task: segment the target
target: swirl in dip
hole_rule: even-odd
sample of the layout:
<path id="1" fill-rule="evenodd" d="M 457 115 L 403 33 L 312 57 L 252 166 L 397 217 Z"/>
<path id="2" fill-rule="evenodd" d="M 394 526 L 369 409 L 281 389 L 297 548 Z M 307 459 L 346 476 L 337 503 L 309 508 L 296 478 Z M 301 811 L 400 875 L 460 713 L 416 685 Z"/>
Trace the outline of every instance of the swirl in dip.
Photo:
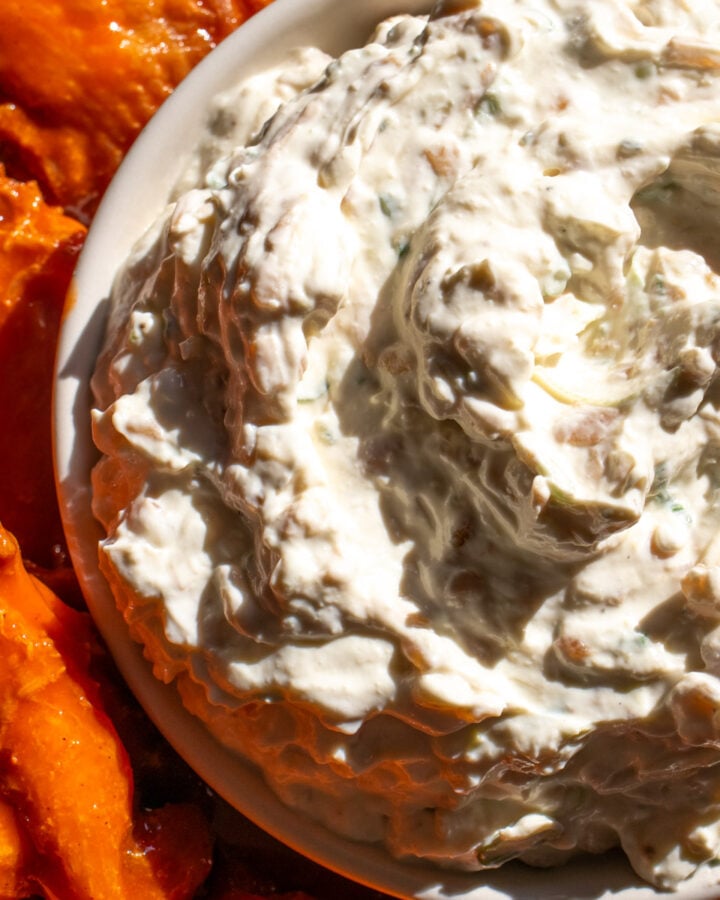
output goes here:
<path id="1" fill-rule="evenodd" d="M 106 342 L 94 378 L 94 437 L 102 456 L 94 471 L 94 512 L 106 529 L 100 561 L 130 628 L 165 681 L 175 680 L 185 703 L 222 742 L 256 762 L 282 799 L 351 838 L 385 843 L 393 854 L 465 869 L 492 868 L 513 857 L 542 865 L 621 844 L 638 873 L 660 887 L 672 887 L 720 854 L 720 486 L 720 251 L 716 240 L 720 186 L 720 4 L 669 0 L 478 0 L 440 4 L 429 18 L 404 16 L 381 23 L 368 44 L 335 60 L 308 49 L 219 99 L 183 186 L 116 278 Z"/>

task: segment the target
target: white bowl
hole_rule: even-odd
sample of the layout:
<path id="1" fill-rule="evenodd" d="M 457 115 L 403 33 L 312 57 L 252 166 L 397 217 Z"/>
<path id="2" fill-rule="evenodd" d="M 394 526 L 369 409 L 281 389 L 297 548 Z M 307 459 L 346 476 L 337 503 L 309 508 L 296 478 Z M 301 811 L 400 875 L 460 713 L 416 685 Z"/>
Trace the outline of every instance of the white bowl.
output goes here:
<path id="1" fill-rule="evenodd" d="M 428 12 L 430 0 L 278 0 L 233 34 L 192 72 L 154 117 L 130 151 L 107 192 L 91 228 L 71 288 L 58 351 L 54 407 L 55 464 L 59 498 L 68 545 L 88 606 L 124 677 L 153 720 L 180 754 L 219 794 L 265 830 L 307 856 L 355 880 L 400 897 L 461 900 L 617 898 L 643 900 L 659 894 L 638 880 L 620 854 L 579 859 L 563 867 L 543 871 L 511 863 L 499 870 L 466 876 L 399 862 L 380 849 L 348 841 L 307 820 L 281 804 L 252 766 L 220 746 L 199 721 L 185 711 L 174 688 L 156 681 L 138 645 L 132 641 L 97 564 L 97 544 L 102 535 L 90 509 L 90 470 L 97 456 L 91 440 L 89 382 L 103 334 L 107 302 L 114 274 L 136 239 L 160 212 L 193 147 L 193 136 L 201 131 L 209 99 L 241 78 L 277 62 L 291 47 L 311 43 L 333 54 L 362 43 L 378 20 L 396 12 Z M 679 895 L 690 900 L 707 900 L 718 896 L 717 877 L 707 871 L 702 878 L 682 887 Z"/>

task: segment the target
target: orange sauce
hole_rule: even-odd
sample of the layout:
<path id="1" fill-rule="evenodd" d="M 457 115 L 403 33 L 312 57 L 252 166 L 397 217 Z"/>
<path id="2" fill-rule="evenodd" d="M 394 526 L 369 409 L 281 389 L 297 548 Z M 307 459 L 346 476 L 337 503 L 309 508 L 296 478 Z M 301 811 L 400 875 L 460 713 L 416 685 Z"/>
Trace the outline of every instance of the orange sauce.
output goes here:
<path id="1" fill-rule="evenodd" d="M 54 488 L 51 452 L 50 409 L 54 353 L 65 293 L 85 232 L 84 226 L 45 203 L 35 184 L 16 182 L 6 177 L 0 165 L 0 424 L 0 520 L 19 540 L 28 559 L 57 578 L 60 570 L 68 566 Z"/>
<path id="2" fill-rule="evenodd" d="M 89 219 L 114 172 L 138 132 L 176 85 L 204 55 L 255 11 L 268 4 L 270 0 L 47 0 L 4 0 L 0 5 L 0 160 L 4 159 L 9 173 L 21 179 L 36 179 L 47 201 L 58 204 L 85 222 Z"/>
<path id="3" fill-rule="evenodd" d="M 0 526 L 0 595 L 3 604 L 0 619 L 0 795 L 16 812 L 17 845 L 21 847 L 23 834 L 29 838 L 36 865 L 26 865 L 26 880 L 62 900 L 119 900 L 134 896 L 155 900 L 192 898 L 211 868 L 211 838 L 208 822 L 199 808 L 181 804 L 145 815 L 133 806 L 134 787 L 128 755 L 105 709 L 99 682 L 91 675 L 92 658 L 99 650 L 88 614 L 67 607 L 23 568 L 16 540 Z"/>

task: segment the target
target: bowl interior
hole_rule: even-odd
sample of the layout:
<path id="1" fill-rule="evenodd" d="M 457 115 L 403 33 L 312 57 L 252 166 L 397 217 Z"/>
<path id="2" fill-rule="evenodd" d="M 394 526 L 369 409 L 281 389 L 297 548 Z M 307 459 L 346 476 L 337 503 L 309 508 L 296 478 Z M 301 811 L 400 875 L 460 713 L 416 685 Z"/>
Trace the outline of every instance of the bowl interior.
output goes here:
<path id="1" fill-rule="evenodd" d="M 201 131 L 210 99 L 244 77 L 281 60 L 290 48 L 310 43 L 334 54 L 362 43 L 379 19 L 398 12 L 428 12 L 430 0 L 363 0 L 362 4 L 341 0 L 278 0 L 234 33 L 192 72 L 147 126 L 128 155 L 107 192 L 91 228 L 70 291 L 58 350 L 54 405 L 55 462 L 58 493 L 68 545 L 88 606 L 124 677 L 153 720 L 182 756 L 218 793 L 265 830 L 307 856 L 353 879 L 401 897 L 465 900 L 571 898 L 617 897 L 638 900 L 658 896 L 653 889 L 640 884 L 619 854 L 575 861 L 560 869 L 538 870 L 512 864 L 498 871 L 471 876 L 451 875 L 432 868 L 400 863 L 378 848 L 356 844 L 314 825 L 280 803 L 254 768 L 217 744 L 201 723 L 185 711 L 173 686 L 157 682 L 138 645 L 131 640 L 97 564 L 97 545 L 102 533 L 90 510 L 90 470 L 96 458 L 90 435 L 90 379 L 103 334 L 108 297 L 115 272 L 135 241 L 162 209 L 194 146 L 194 136 Z M 682 897 L 705 898 L 716 896 L 709 885 L 700 883 L 682 892 Z"/>

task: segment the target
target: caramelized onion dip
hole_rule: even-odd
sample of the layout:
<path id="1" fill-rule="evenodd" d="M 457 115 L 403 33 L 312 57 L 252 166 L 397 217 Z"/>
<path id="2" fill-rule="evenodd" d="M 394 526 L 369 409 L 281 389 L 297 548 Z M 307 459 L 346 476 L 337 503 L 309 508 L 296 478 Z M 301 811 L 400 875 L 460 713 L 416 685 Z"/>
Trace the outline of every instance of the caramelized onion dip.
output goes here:
<path id="1" fill-rule="evenodd" d="M 186 177 L 154 228 L 140 241 L 115 281 L 107 336 L 94 377 L 94 511 L 106 531 L 100 561 L 134 637 L 143 643 L 158 678 L 176 682 L 186 705 L 225 744 L 256 763 L 282 800 L 352 839 L 384 843 L 393 855 L 473 871 L 515 858 L 543 866 L 620 844 L 638 874 L 660 888 L 672 888 L 720 856 L 720 249 L 720 3 L 699 0 L 446 0 L 426 16 L 397 16 L 380 24 L 367 44 L 336 59 L 305 49 L 218 100 Z"/>

